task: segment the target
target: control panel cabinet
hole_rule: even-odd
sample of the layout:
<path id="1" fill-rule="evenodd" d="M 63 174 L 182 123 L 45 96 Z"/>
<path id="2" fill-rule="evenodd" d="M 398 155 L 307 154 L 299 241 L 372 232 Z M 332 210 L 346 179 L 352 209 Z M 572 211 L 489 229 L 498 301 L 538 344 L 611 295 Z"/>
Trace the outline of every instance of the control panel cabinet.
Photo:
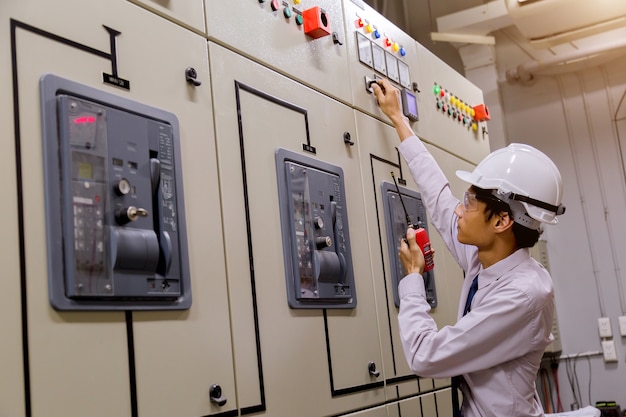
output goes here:
<path id="1" fill-rule="evenodd" d="M 187 309 L 191 304 L 177 119 L 173 114 L 136 103 L 48 74 L 41 79 L 45 176 L 49 286 L 50 302 L 57 310 Z"/>
<path id="2" fill-rule="evenodd" d="M 407 274 L 397 254 L 400 248 L 400 242 L 408 227 L 406 217 L 407 213 L 413 223 L 419 225 L 428 231 L 426 211 L 419 193 L 403 187 L 397 187 L 391 183 L 383 181 L 381 185 L 384 202 L 385 222 L 387 233 L 387 242 L 389 257 L 392 263 L 391 270 L 394 304 L 399 307 L 400 303 L 398 291 L 399 282 Z M 433 309 L 437 305 L 437 297 L 434 273 L 434 269 L 423 273 L 427 301 Z M 406 215 L 404 207 L 406 207 Z"/>
<path id="3" fill-rule="evenodd" d="M 281 203 L 281 217 L 288 301 L 291 308 L 356 308 L 356 296 L 352 266 L 343 175 L 342 168 L 280 148 L 276 152 L 276 158 L 279 196 Z"/>

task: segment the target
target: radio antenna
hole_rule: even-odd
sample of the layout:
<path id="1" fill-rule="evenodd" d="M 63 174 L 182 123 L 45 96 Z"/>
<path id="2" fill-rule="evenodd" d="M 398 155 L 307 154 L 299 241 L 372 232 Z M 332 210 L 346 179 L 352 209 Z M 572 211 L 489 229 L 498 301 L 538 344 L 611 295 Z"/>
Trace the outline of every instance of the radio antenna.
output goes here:
<path id="1" fill-rule="evenodd" d="M 394 172 L 392 170 L 391 175 L 393 180 L 400 199 L 405 215 L 408 226 L 415 229 L 415 225 L 413 224 L 407 211 L 403 200 L 402 195 L 397 184 Z"/>

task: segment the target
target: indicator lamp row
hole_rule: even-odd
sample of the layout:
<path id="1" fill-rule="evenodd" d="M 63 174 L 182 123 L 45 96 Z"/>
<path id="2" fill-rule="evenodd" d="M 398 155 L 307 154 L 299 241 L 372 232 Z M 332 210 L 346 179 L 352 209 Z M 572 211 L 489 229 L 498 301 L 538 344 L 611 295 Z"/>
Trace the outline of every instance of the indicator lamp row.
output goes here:
<path id="1" fill-rule="evenodd" d="M 438 110 L 440 110 L 444 113 L 466 126 L 471 127 L 475 130 L 477 129 L 477 124 L 470 116 L 463 113 L 452 108 L 452 107 L 438 99 L 436 105 Z"/>
<path id="2" fill-rule="evenodd" d="M 439 84 L 435 84 L 433 88 L 433 92 L 437 97 L 439 99 L 445 100 L 455 107 L 467 113 L 472 117 L 476 116 L 475 115 L 475 111 L 473 107 L 467 104 L 457 97 L 443 89 Z"/>
<path id="3" fill-rule="evenodd" d="M 292 17 L 294 12 L 288 5 L 285 5 L 283 12 L 284 17 L 288 19 Z M 281 4 L 279 0 L 270 0 L 270 4 L 272 11 L 276 11 L 280 8 L 280 4 Z M 297 25 L 301 25 L 304 23 L 302 14 L 296 13 L 295 21 Z M 301 0 L 294 0 L 294 4 L 299 4 Z M 259 3 L 265 3 L 267 0 L 258 0 Z"/>
<path id="4" fill-rule="evenodd" d="M 367 33 L 372 35 L 376 39 L 380 39 L 382 35 L 378 29 L 375 26 L 361 18 L 358 18 L 355 22 L 355 26 L 360 29 L 362 29 Z M 383 42 L 384 46 L 390 48 L 395 52 L 399 53 L 401 56 L 405 56 L 406 52 L 405 48 L 400 45 L 396 42 L 392 41 L 389 37 L 385 37 Z"/>

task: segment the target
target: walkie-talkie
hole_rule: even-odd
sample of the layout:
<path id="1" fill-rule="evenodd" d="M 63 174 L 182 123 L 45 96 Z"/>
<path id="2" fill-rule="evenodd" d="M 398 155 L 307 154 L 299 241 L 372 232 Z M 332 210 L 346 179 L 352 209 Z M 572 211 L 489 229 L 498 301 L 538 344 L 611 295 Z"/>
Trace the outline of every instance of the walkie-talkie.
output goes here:
<path id="1" fill-rule="evenodd" d="M 433 253 L 427 231 L 419 224 L 414 224 L 411 220 L 403 201 L 402 195 L 400 191 L 393 172 L 391 174 L 403 208 L 408 226 L 415 230 L 416 241 L 424 256 L 425 262 L 424 272 L 431 271 L 434 267 Z M 407 244 L 406 235 L 403 238 Z"/>

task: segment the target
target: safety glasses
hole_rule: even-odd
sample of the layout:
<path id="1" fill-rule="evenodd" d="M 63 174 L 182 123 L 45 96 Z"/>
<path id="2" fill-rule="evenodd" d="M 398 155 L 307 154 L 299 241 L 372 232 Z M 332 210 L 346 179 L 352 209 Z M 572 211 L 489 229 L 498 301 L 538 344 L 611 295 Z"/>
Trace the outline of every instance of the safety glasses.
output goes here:
<path id="1" fill-rule="evenodd" d="M 465 211 L 468 212 L 474 211 L 478 210 L 478 201 L 476 197 L 476 194 L 469 191 L 465 191 L 463 199 L 463 206 Z"/>

